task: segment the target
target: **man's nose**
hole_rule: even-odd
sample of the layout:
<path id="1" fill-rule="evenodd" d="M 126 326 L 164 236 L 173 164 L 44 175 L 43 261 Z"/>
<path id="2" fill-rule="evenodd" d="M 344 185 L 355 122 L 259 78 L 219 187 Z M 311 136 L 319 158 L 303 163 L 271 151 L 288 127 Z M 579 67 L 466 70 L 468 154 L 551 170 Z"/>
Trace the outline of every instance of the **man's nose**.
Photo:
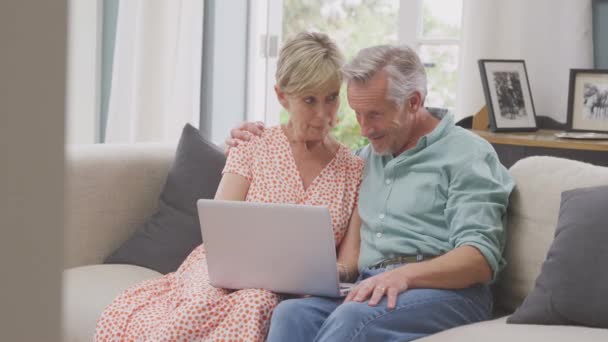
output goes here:
<path id="1" fill-rule="evenodd" d="M 368 136 L 371 132 L 372 130 L 367 124 L 363 117 L 358 116 L 357 119 L 361 129 L 361 135 L 364 136 Z"/>

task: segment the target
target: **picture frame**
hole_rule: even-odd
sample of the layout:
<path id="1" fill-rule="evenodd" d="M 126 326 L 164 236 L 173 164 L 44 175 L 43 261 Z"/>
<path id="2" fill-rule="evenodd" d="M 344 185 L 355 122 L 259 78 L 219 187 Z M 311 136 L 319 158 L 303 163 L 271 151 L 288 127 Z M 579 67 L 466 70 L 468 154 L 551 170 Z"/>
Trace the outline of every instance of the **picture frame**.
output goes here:
<path id="1" fill-rule="evenodd" d="M 570 74 L 568 100 L 567 125 L 569 131 L 589 132 L 608 133 L 608 69 L 571 69 Z"/>
<path id="2" fill-rule="evenodd" d="M 537 122 L 531 90 L 524 60 L 490 59 L 481 59 L 478 61 L 489 119 L 490 129 L 495 132 L 537 131 Z"/>

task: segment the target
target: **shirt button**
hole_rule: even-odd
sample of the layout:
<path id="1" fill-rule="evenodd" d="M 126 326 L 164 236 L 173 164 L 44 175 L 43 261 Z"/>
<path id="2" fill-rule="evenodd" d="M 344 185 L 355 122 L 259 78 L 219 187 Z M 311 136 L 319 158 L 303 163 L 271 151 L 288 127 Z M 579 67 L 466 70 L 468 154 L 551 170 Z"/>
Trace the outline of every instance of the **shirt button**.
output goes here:
<path id="1" fill-rule="evenodd" d="M 390 179 L 386 179 L 385 182 L 387 185 L 391 184 L 391 180 Z"/>
<path id="2" fill-rule="evenodd" d="M 381 220 L 384 219 L 385 215 L 385 213 L 384 215 L 383 213 L 379 215 L 379 217 Z"/>
<path id="3" fill-rule="evenodd" d="M 376 232 L 376 237 L 379 238 L 383 237 L 382 236 L 382 233 L 378 232 L 377 234 Z"/>

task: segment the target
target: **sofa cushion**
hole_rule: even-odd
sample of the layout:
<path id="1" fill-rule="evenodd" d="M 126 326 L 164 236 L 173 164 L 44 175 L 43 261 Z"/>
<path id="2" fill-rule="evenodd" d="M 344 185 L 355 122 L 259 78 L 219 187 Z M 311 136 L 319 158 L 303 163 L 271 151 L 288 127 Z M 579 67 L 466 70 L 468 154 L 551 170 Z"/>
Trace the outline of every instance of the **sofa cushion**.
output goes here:
<path id="1" fill-rule="evenodd" d="M 199 220 L 197 215 L 196 200 L 203 198 L 207 199 L 213 198 L 217 189 L 225 162 L 225 157 L 222 151 L 212 143 L 201 137 L 197 129 L 187 123 L 183 130 L 174 161 L 169 171 L 165 185 L 160 196 L 159 208 L 136 232 L 105 260 L 105 263 L 138 265 L 155 270 L 164 274 L 175 271 L 193 249 L 202 243 Z"/>
<path id="2" fill-rule="evenodd" d="M 582 327 L 564 326 L 550 326 L 515 324 L 506 324 L 506 317 L 502 317 L 494 320 L 467 325 L 455 328 L 417 340 L 417 342 L 480 342 L 484 341 L 501 342 L 533 342 L 540 341 L 565 342 L 578 341 L 593 342 L 608 341 L 608 330 L 602 329 Z"/>
<path id="3" fill-rule="evenodd" d="M 510 198 L 507 221 L 508 227 L 505 251 L 505 257 L 507 264 L 495 286 L 496 307 L 501 310 L 512 312 L 520 305 L 533 287 L 554 236 L 559 211 L 561 192 L 583 187 L 594 187 L 608 184 L 608 167 L 601 167 L 577 161 L 552 157 L 537 156 L 523 159 L 514 164 L 509 171 L 516 181 L 516 186 Z"/>
<path id="4" fill-rule="evenodd" d="M 97 321 L 105 307 L 117 296 L 123 291 L 131 286 L 146 280 L 162 276 L 159 272 L 137 266 L 129 265 L 93 265 L 79 267 L 65 270 L 63 274 L 63 290 L 62 299 L 63 331 L 64 341 L 75 342 L 92 341 Z"/>
<path id="5" fill-rule="evenodd" d="M 564 192 L 562 196 L 559 218 L 555 236 L 533 291 L 527 296 L 524 302 L 509 319 L 508 323 L 543 324 L 570 324 L 604 328 L 608 329 L 608 300 L 606 289 L 608 289 L 608 273 L 604 272 L 608 256 L 608 186 L 578 189 Z"/>

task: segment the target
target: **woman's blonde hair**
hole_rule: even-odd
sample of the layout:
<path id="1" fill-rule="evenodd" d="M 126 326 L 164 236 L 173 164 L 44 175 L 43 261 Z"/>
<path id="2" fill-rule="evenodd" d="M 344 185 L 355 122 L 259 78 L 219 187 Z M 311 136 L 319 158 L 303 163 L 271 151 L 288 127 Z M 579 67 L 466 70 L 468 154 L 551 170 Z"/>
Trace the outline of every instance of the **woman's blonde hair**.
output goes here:
<path id="1" fill-rule="evenodd" d="M 337 46 L 326 34 L 314 32 L 304 32 L 298 34 L 293 38 L 287 41 L 281 49 L 277 65 L 276 78 L 277 86 L 282 90 L 288 94 L 292 94 L 299 95 L 312 90 L 324 90 L 335 86 L 339 86 L 342 81 L 342 73 L 341 69 L 344 63 L 344 59 L 342 54 Z"/>

